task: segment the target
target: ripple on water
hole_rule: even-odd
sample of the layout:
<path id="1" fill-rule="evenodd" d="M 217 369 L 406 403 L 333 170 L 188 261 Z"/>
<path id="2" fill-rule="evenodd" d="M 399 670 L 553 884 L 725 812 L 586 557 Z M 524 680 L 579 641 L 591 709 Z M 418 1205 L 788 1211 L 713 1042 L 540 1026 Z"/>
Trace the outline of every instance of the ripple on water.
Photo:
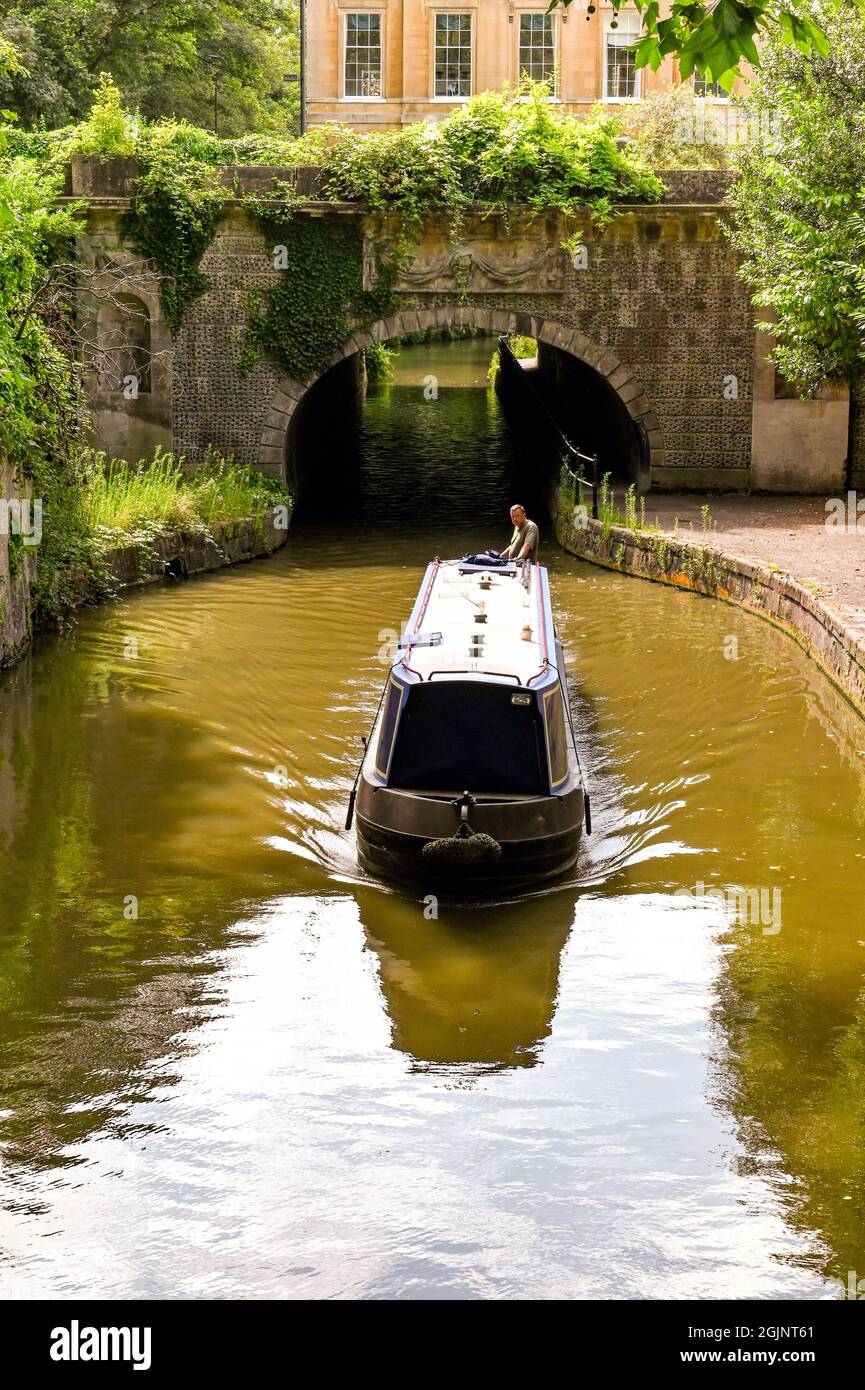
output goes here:
<path id="1" fill-rule="evenodd" d="M 571 655 L 574 712 L 596 826 L 572 881 L 509 903 L 425 913 L 421 902 L 360 875 L 344 818 L 347 794 L 386 670 L 378 651 L 408 615 L 426 559 L 507 539 L 499 520 L 520 475 L 494 404 L 452 383 L 430 412 L 409 376 L 373 401 L 365 421 L 369 507 L 346 525 L 301 523 L 279 556 L 179 587 L 152 589 L 83 616 L 74 634 L 41 642 L 27 665 L 0 679 L 0 1020 L 5 1053 L 0 1095 L 2 1281 L 13 1293 L 108 1296 L 787 1297 L 823 1295 L 860 1260 L 865 1227 L 860 1069 L 864 793 L 861 725 L 791 642 L 739 611 L 589 568 L 549 548 L 559 630 Z M 697 885 L 783 888 L 783 925 L 735 919 Z"/>

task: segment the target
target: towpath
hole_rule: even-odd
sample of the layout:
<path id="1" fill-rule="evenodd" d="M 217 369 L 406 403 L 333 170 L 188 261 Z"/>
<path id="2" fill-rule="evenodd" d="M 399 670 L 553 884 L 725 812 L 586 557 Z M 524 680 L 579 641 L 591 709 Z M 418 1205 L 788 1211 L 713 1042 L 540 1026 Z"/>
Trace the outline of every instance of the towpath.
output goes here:
<path id="1" fill-rule="evenodd" d="M 663 530 L 672 534 L 677 516 L 681 538 L 703 540 L 725 554 L 738 555 L 781 570 L 810 589 L 853 628 L 865 629 L 865 497 L 857 531 L 855 498 L 849 505 L 846 493 L 838 494 L 844 506 L 845 527 L 827 525 L 828 517 L 837 510 L 837 501 L 829 511 L 826 497 L 779 497 L 683 493 L 679 494 L 650 494 L 646 499 L 646 521 L 649 526 L 657 520 Z M 708 504 L 710 523 L 708 533 L 704 528 L 701 509 Z"/>

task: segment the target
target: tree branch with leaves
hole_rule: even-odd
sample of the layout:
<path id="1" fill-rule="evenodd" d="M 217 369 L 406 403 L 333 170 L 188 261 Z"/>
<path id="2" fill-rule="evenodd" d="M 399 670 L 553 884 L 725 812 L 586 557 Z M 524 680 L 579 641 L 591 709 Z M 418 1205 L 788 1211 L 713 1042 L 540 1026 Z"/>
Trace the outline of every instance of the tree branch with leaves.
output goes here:
<path id="1" fill-rule="evenodd" d="M 699 3 L 695 0 L 676 0 L 662 6 L 659 0 L 609 0 L 615 12 L 634 6 L 642 17 L 643 36 L 635 43 L 636 66 L 657 71 L 667 57 L 677 57 L 681 79 L 688 79 L 696 70 L 731 91 L 743 61 L 757 69 L 760 65 L 760 46 L 767 38 L 774 38 L 805 53 L 815 52 L 824 55 L 828 52 L 828 38 L 823 28 L 814 18 L 809 0 L 717 0 L 712 4 Z M 570 6 L 575 0 L 552 0 L 548 10 Z M 595 12 L 596 5 L 590 0 L 589 13 Z"/>
<path id="2" fill-rule="evenodd" d="M 827 381 L 846 382 L 865 371 L 865 138 L 865 15 L 853 0 L 819 0 L 814 9 L 831 41 L 828 53 L 803 55 L 773 38 L 765 47 L 762 68 L 745 105 L 751 139 L 736 152 L 737 177 L 729 194 L 735 217 L 731 237 L 741 257 L 741 273 L 753 290 L 755 306 L 764 310 L 764 326 L 776 340 L 771 356 L 782 374 L 812 394 Z"/>

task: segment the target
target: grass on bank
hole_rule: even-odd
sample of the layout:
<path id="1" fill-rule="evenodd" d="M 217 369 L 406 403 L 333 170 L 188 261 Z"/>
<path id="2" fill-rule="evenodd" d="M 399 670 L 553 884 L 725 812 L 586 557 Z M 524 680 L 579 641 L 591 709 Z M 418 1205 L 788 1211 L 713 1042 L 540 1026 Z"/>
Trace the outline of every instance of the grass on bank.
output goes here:
<path id="1" fill-rule="evenodd" d="M 363 357 L 369 386 L 391 380 L 394 374 L 394 364 L 398 355 L 398 349 L 386 345 L 380 342 L 374 342 L 363 349 Z"/>
<path id="2" fill-rule="evenodd" d="M 247 466 L 240 466 L 211 451 L 204 463 L 194 470 L 185 467 L 183 459 L 157 449 L 152 459 L 132 464 L 123 460 L 107 460 L 104 454 L 92 452 L 83 489 L 82 507 L 85 524 L 98 547 L 105 549 L 126 543 L 143 543 L 159 535 L 173 532 L 206 533 L 214 526 L 234 523 L 247 519 L 261 519 L 276 506 L 290 502 L 287 492 L 278 484 Z"/>

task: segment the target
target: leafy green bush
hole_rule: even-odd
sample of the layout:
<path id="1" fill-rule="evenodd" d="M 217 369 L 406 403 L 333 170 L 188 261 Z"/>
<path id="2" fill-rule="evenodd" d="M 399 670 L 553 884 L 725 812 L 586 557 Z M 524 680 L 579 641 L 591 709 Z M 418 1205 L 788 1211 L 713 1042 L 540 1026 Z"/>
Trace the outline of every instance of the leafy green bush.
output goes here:
<path id="1" fill-rule="evenodd" d="M 138 153 L 143 156 L 159 152 L 170 152 L 189 160 L 212 166 L 221 165 L 285 165 L 302 162 L 295 157 L 296 140 L 265 134 L 252 134 L 235 138 L 220 137 L 209 131 L 178 120 L 163 120 L 142 126 L 138 142 Z"/>
<path id="2" fill-rule="evenodd" d="M 0 452 L 13 466 L 19 483 L 26 481 L 34 498 L 41 502 L 44 520 L 33 606 L 36 613 L 48 617 L 58 613 L 60 576 L 68 566 L 90 553 L 82 510 L 76 461 L 77 441 L 83 427 L 85 411 L 76 365 L 70 360 L 41 314 L 40 294 L 47 280 L 49 259 L 76 229 L 74 213 L 52 205 L 60 181 L 45 179 L 32 161 L 16 158 L 0 167 Z"/>
<path id="3" fill-rule="evenodd" d="M 27 131 L 14 124 L 0 124 L 0 160 L 6 161 L 16 157 L 32 159 L 42 166 L 47 166 L 54 157 L 54 152 L 60 141 L 60 137 L 69 135 L 70 131 L 60 132 L 51 132 L 40 128 Z"/>
<path id="4" fill-rule="evenodd" d="M 587 205 L 598 223 L 609 221 L 612 202 L 621 199 L 658 200 L 663 187 L 642 158 L 619 150 L 615 141 L 620 127 L 606 116 L 580 122 L 550 104 L 545 84 L 525 82 L 516 91 L 480 93 L 440 122 L 420 123 L 394 131 L 363 133 L 332 128 L 328 143 L 315 153 L 325 172 L 327 195 L 334 199 L 365 202 L 377 210 L 394 210 L 413 222 L 435 208 L 456 212 L 474 202 L 505 209 L 519 205 L 570 212 Z"/>
<path id="5" fill-rule="evenodd" d="M 537 340 L 528 336 L 515 334 L 508 338 L 509 345 L 515 357 L 522 360 L 532 359 L 536 357 L 538 352 Z M 487 371 L 487 380 L 489 385 L 494 387 L 498 378 L 501 362 L 498 348 L 496 348 L 490 360 Z"/>
<path id="6" fill-rule="evenodd" d="M 832 39 L 828 54 L 806 56 L 773 37 L 766 42 L 761 73 L 752 88 L 746 108 L 752 139 L 736 152 L 737 174 L 730 195 L 735 217 L 732 239 L 741 259 L 741 274 L 753 290 L 753 303 L 764 312 L 764 327 L 776 338 L 771 358 L 785 377 L 813 395 L 827 380 L 845 383 L 865 370 L 865 199 L 862 158 L 865 141 L 865 14 L 856 6 L 816 0 L 811 12 Z"/>
<path id="7" fill-rule="evenodd" d="M 42 502 L 44 519 L 35 603 L 44 612 L 54 612 L 57 577 L 67 563 L 87 550 L 86 528 L 81 511 L 76 462 L 77 440 L 83 426 L 84 410 L 77 369 L 42 316 L 43 294 L 50 271 L 49 266 L 78 228 L 75 210 L 54 204 L 61 185 L 60 173 L 46 176 L 33 160 L 18 157 L 0 159 L 0 451 L 12 465 L 19 479 L 29 481 L 33 496 Z"/>
<path id="8" fill-rule="evenodd" d="M 537 339 L 523 335 L 513 335 L 509 340 L 509 345 L 515 357 L 519 359 L 531 359 L 537 356 L 538 348 Z"/>
<path id="9" fill-rule="evenodd" d="M 88 118 L 77 127 L 74 142 L 75 152 L 84 155 L 94 155 L 106 157 L 128 156 L 136 151 L 136 122 L 123 109 L 121 93 L 109 74 L 102 72 L 100 76 L 92 108 Z"/>
<path id="10" fill-rule="evenodd" d="M 364 348 L 364 359 L 368 383 L 373 384 L 388 380 L 393 376 L 393 363 L 397 355 L 396 350 L 388 347 L 383 343 L 375 342 Z"/>
<path id="11" fill-rule="evenodd" d="M 728 166 L 727 116 L 735 107 L 696 96 L 690 84 L 680 83 L 661 92 L 653 93 L 625 108 L 619 118 L 623 132 L 633 139 L 634 148 L 651 167 L 663 169 L 686 168 L 724 168 Z"/>
<path id="12" fill-rule="evenodd" d="M 323 153 L 326 195 L 334 201 L 360 201 L 374 210 L 395 210 L 411 221 L 420 220 L 427 208 L 457 205 L 463 199 L 458 170 L 441 135 L 441 128 L 432 123 L 418 123 L 398 130 L 368 133 L 341 132 Z"/>

